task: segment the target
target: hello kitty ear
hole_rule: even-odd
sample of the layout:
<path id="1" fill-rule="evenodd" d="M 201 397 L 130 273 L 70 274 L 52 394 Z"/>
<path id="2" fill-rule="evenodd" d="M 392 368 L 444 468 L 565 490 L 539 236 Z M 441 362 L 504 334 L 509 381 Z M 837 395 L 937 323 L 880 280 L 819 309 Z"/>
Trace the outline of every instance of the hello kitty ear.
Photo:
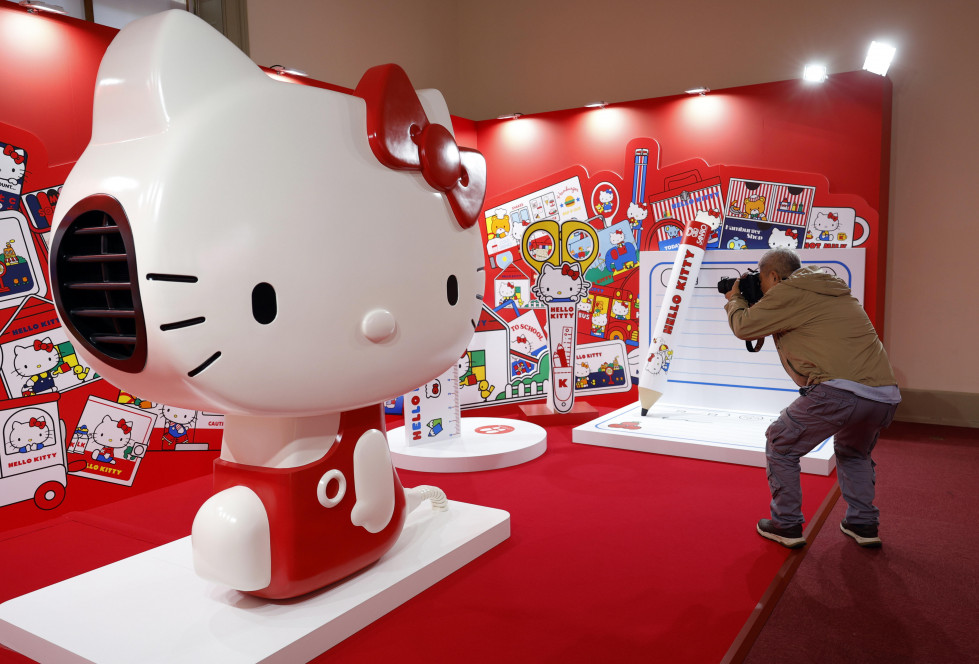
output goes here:
<path id="1" fill-rule="evenodd" d="M 111 417 L 107 415 L 105 415 L 102 420 L 101 422 L 103 423 L 107 422 L 111 422 L 113 421 Z"/>
<path id="2" fill-rule="evenodd" d="M 250 79 L 270 81 L 258 67 L 229 41 L 201 19 L 184 10 L 170 10 L 139 19 L 128 24 L 109 45 L 99 69 L 94 101 L 92 143 L 108 143 L 163 133 L 175 118 L 191 109 L 202 109 L 211 100 L 219 99 L 224 91 Z"/>

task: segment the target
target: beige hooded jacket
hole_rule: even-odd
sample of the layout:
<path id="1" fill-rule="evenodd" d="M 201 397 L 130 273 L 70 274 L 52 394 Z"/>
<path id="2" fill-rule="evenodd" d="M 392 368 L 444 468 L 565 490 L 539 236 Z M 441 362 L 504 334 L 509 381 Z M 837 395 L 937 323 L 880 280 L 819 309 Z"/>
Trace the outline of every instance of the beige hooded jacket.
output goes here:
<path id="1" fill-rule="evenodd" d="M 800 386 L 819 383 L 833 379 L 845 379 L 873 387 L 897 384 L 886 353 L 866 313 L 843 280 L 823 272 L 817 266 L 807 266 L 795 271 L 790 277 L 773 286 L 763 298 L 750 308 L 742 295 L 733 296 L 725 305 L 731 330 L 739 339 L 750 340 L 772 335 L 782 363 L 791 378 Z"/>

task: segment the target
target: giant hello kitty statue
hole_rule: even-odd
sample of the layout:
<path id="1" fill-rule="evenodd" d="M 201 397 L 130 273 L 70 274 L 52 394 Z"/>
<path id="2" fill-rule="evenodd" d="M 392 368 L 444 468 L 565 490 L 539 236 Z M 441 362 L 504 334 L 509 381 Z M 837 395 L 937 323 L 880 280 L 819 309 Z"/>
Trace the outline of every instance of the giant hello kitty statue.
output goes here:
<path id="1" fill-rule="evenodd" d="M 330 584 L 376 561 L 399 537 L 407 506 L 426 497 L 405 492 L 390 461 L 380 403 L 428 381 L 455 363 L 473 334 L 483 283 L 480 232 L 475 225 L 485 191 L 485 163 L 480 153 L 455 146 L 447 107 L 437 91 L 414 91 L 403 71 L 392 64 L 370 69 L 352 95 L 273 80 L 203 21 L 179 9 L 135 21 L 121 31 L 105 53 L 96 87 L 92 139 L 62 189 L 54 226 L 51 268 L 57 308 L 67 330 L 93 368 L 112 383 L 144 398 L 182 408 L 226 413 L 223 447 L 214 471 L 216 494 L 201 507 L 192 529 L 194 565 L 202 577 L 267 598 L 293 597 Z"/>

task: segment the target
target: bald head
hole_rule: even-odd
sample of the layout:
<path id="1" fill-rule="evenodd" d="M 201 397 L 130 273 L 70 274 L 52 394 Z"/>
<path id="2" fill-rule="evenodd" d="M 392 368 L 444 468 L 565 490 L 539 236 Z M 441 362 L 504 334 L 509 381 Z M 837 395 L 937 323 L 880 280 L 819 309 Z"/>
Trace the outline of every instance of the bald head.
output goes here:
<path id="1" fill-rule="evenodd" d="M 797 254 L 793 249 L 784 247 L 778 247 L 765 253 L 759 261 L 758 266 L 759 272 L 764 273 L 771 271 L 775 271 L 781 279 L 786 279 L 794 272 L 801 267 L 801 262 Z"/>

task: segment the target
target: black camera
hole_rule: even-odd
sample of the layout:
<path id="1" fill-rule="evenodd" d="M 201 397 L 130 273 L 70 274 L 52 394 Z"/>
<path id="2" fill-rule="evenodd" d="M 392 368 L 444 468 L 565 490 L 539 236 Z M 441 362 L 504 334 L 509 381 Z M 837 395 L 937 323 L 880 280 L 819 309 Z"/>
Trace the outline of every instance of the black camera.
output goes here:
<path id="1" fill-rule="evenodd" d="M 761 287 L 760 275 L 758 271 L 749 269 L 746 273 L 741 276 L 739 287 L 740 292 L 747 302 L 750 308 L 762 298 L 763 294 Z M 733 288 L 736 278 L 721 278 L 717 284 L 718 292 L 725 294 Z"/>

